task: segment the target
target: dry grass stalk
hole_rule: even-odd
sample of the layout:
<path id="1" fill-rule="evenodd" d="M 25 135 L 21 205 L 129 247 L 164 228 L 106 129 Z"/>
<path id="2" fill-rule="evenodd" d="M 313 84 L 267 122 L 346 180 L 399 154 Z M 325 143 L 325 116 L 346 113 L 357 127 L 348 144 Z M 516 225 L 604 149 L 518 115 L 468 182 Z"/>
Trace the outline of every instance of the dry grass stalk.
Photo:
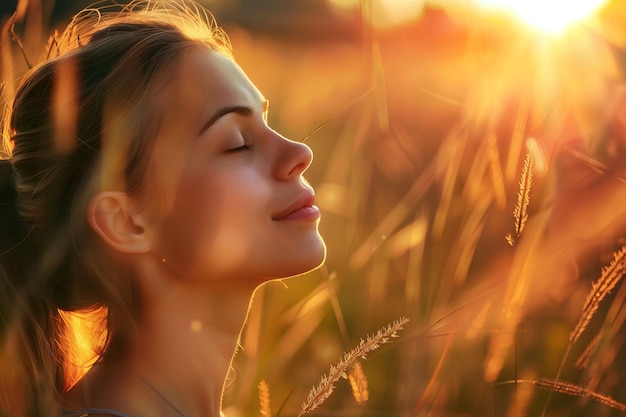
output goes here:
<path id="1" fill-rule="evenodd" d="M 551 391 L 573 396 L 588 397 L 600 403 L 619 410 L 622 411 L 626 411 L 626 405 L 600 393 L 595 392 L 574 384 L 566 382 L 547 379 L 541 379 L 533 382 L 534 384 L 540 387 Z"/>
<path id="2" fill-rule="evenodd" d="M 525 95 L 520 102 L 516 115 L 508 153 L 505 176 L 506 181 L 510 183 L 514 179 L 517 166 L 517 162 L 523 146 L 530 108 L 530 102 L 529 97 Z"/>
<path id="3" fill-rule="evenodd" d="M 59 56 L 60 54 L 60 49 L 59 44 L 57 39 L 58 37 L 58 33 L 55 29 L 55 31 L 53 35 L 49 37 L 48 42 L 46 46 L 46 60 L 50 59 L 51 58 L 53 49 L 55 52 L 55 56 Z"/>
<path id="4" fill-rule="evenodd" d="M 519 184 L 518 198 L 516 206 L 514 210 L 515 228 L 515 234 L 518 238 L 523 230 L 528 219 L 528 207 L 530 200 L 530 192 L 532 184 L 533 170 L 534 161 L 531 152 L 527 151 Z"/>
<path id="5" fill-rule="evenodd" d="M 319 384 L 311 389 L 307 397 L 298 416 L 299 417 L 315 409 L 319 406 L 332 394 L 336 382 L 341 378 L 347 379 L 347 370 L 359 359 L 366 359 L 368 353 L 378 348 L 382 344 L 389 343 L 393 337 L 397 337 L 397 332 L 403 329 L 405 324 L 409 321 L 406 317 L 402 317 L 386 327 L 381 329 L 375 334 L 368 336 L 365 340 L 361 339 L 359 345 L 349 352 L 344 354 L 343 358 L 335 365 L 331 365 L 329 373 L 322 376 Z"/>
<path id="6" fill-rule="evenodd" d="M 374 93 L 376 112 L 379 128 L 381 132 L 386 132 L 389 128 L 389 115 L 384 68 L 380 45 L 378 42 L 372 42 L 372 69 L 375 86 Z"/>
<path id="7" fill-rule="evenodd" d="M 488 154 L 489 158 L 489 166 L 493 185 L 493 189 L 497 206 L 504 209 L 506 205 L 506 196 L 499 151 L 497 145 L 497 137 L 494 132 L 490 132 L 488 136 L 488 144 L 489 150 Z"/>
<path id="8" fill-rule="evenodd" d="M 514 387 L 513 395 L 507 405 L 505 417 L 524 417 L 533 415 L 533 411 L 531 406 L 533 401 L 533 397 L 536 390 L 535 384 L 518 384 Z M 532 375 L 533 371 L 521 371 L 525 374 L 530 377 L 530 380 L 534 381 L 537 376 Z"/>
<path id="9" fill-rule="evenodd" d="M 563 150 L 567 152 L 571 155 L 579 160 L 588 167 L 593 170 L 600 174 L 605 175 L 609 175 L 616 179 L 622 183 L 626 183 L 626 179 L 620 176 L 615 174 L 611 168 L 601 162 L 582 152 L 570 146 L 564 146 Z"/>
<path id="10" fill-rule="evenodd" d="M 415 406 L 413 408 L 413 414 L 415 415 L 422 409 L 424 404 L 431 398 L 431 393 L 433 389 L 437 383 L 442 369 L 445 361 L 448 356 L 449 349 L 451 345 L 454 335 L 449 333 L 442 351 L 436 366 L 428 382 Z"/>
<path id="11" fill-rule="evenodd" d="M 491 308 L 492 303 L 489 299 L 483 306 L 477 315 L 473 320 L 469 328 L 466 333 L 466 337 L 470 339 L 474 339 L 483 328 L 486 321 L 487 315 Z"/>
<path id="12" fill-rule="evenodd" d="M 594 338 L 585 349 L 578 359 L 575 364 L 576 368 L 583 369 L 587 367 L 591 358 L 592 354 L 598 346 L 600 339 L 600 333 L 594 337 Z"/>
<path id="13" fill-rule="evenodd" d="M 305 142 L 312 136 L 332 121 L 336 119 L 351 110 L 357 105 L 369 97 L 376 90 L 372 87 L 342 107 L 327 118 L 321 123 L 314 128 L 307 134 L 298 141 L 301 142 Z"/>
<path id="14" fill-rule="evenodd" d="M 598 309 L 600 303 L 606 295 L 610 293 L 617 284 L 626 271 L 626 262 L 625 258 L 626 252 L 626 246 L 623 246 L 620 250 L 614 253 L 614 259 L 608 267 L 602 268 L 602 273 L 598 281 L 592 284 L 592 290 L 588 295 L 582 310 L 582 313 L 576 325 L 570 334 L 569 342 L 565 353 L 562 359 L 554 381 L 555 386 L 560 383 L 559 379 L 566 360 L 573 346 L 579 338 Z M 549 395 L 542 413 L 542 417 L 545 415 L 550 399 Z"/>
<path id="15" fill-rule="evenodd" d="M 263 417 L 271 417 L 270 396 L 269 386 L 263 378 L 258 385 L 259 395 L 260 415 Z"/>
<path id="16" fill-rule="evenodd" d="M 15 26 L 17 18 L 16 17 L 16 13 L 14 13 L 9 20 L 8 25 L 8 31 L 9 37 L 17 46 L 21 53 L 26 64 L 29 69 L 32 69 L 33 66 L 29 60 L 20 37 L 15 31 Z"/>
<path id="17" fill-rule="evenodd" d="M 570 345 L 574 344 L 583 332 L 598 308 L 600 303 L 607 294 L 609 294 L 626 272 L 626 246 L 623 246 L 620 250 L 614 253 L 614 258 L 610 265 L 602 269 L 602 274 L 598 281 L 592 284 L 592 290 L 588 295 L 583 308 L 581 317 L 570 335 Z"/>
<path id="18" fill-rule="evenodd" d="M 452 133 L 457 139 L 449 142 L 445 145 L 442 145 L 442 150 L 445 149 L 446 158 L 439 161 L 445 168 L 443 178 L 439 203 L 436 210 L 432 225 L 431 233 L 437 239 L 441 238 L 448 218 L 454 195 L 456 185 L 458 181 L 458 175 L 465 147 L 467 131 L 459 129 Z"/>
<path id="19" fill-rule="evenodd" d="M 369 398 L 368 383 L 366 375 L 365 375 L 360 362 L 356 362 L 348 376 L 353 395 L 357 403 L 360 404 L 367 402 Z"/>

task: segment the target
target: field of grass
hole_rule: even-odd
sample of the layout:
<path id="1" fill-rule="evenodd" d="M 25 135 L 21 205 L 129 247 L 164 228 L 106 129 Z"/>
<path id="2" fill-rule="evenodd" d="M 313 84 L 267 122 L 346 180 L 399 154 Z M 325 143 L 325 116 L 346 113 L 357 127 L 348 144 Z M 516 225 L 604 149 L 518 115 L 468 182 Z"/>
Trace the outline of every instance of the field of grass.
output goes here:
<path id="1" fill-rule="evenodd" d="M 270 283 L 257 292 L 226 396 L 226 416 L 297 416 L 311 388 L 360 341 L 404 317 L 409 320 L 397 336 L 346 368 L 356 388 L 340 377 L 331 396 L 308 415 L 392 417 L 444 416 L 509 417 L 534 416 L 619 416 L 626 412 L 625 307 L 626 229 L 626 13 L 616 0 L 595 23 L 551 38 L 505 18 L 485 17 L 469 9 L 452 13 L 428 7 L 418 20 L 383 32 L 368 27 L 369 15 L 344 24 L 355 25 L 352 36 L 318 39 L 257 32 L 236 25 L 227 26 L 238 62 L 271 102 L 270 125 L 290 139 L 307 141 L 316 155 L 307 177 L 316 190 L 322 214 L 321 231 L 329 248 L 325 267 L 301 277 Z M 15 63 L 23 59 L 14 44 Z M 3 61 L 3 78 L 12 75 Z"/>

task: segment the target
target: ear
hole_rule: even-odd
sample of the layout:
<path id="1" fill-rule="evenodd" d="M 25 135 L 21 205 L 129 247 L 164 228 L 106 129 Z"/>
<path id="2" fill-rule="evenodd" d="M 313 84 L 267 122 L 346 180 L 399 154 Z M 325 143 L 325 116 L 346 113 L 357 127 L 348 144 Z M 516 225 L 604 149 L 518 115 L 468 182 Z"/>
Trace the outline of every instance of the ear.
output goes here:
<path id="1" fill-rule="evenodd" d="M 123 192 L 114 192 L 108 191 L 96 194 L 90 202 L 87 212 L 87 219 L 93 230 L 112 248 L 123 253 L 144 253 L 149 251 L 151 247 L 149 239 L 145 229 L 144 214 L 139 211 L 129 196 Z"/>

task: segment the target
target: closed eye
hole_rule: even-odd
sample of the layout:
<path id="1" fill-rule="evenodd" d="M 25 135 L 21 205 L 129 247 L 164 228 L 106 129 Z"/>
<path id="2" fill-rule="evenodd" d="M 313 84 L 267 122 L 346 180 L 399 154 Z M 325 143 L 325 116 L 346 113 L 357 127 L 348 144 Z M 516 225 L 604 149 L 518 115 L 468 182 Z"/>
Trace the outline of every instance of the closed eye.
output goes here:
<path id="1" fill-rule="evenodd" d="M 245 144 L 238 147 L 230 149 L 225 152 L 230 153 L 236 153 L 244 151 L 249 149 L 250 147 L 249 145 Z"/>

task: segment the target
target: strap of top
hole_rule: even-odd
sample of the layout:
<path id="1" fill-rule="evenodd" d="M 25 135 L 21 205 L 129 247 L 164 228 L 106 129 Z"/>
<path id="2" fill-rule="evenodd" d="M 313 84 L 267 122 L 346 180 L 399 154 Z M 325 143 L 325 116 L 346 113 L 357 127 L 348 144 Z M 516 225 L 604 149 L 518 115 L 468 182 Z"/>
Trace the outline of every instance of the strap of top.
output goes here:
<path id="1" fill-rule="evenodd" d="M 62 417 L 87 417 L 93 415 L 98 415 L 120 417 L 130 417 L 128 415 L 118 411 L 106 409 L 86 408 L 86 409 L 70 411 L 70 410 L 65 411 L 62 413 Z"/>

